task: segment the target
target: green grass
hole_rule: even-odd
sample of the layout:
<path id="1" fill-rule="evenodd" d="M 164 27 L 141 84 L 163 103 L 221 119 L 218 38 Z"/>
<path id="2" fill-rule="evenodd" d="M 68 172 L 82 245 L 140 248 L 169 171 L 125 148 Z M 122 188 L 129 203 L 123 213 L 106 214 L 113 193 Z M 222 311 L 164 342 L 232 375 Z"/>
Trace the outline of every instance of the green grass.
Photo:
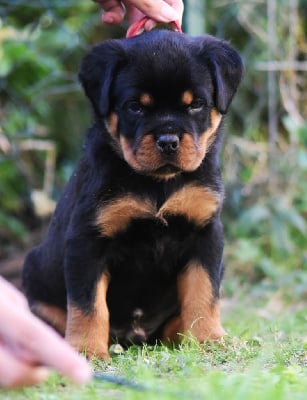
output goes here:
<path id="1" fill-rule="evenodd" d="M 243 285 L 237 280 L 231 279 L 227 290 L 237 294 L 223 300 L 222 314 L 224 326 L 230 334 L 220 343 L 207 343 L 202 346 L 191 338 L 184 338 L 182 345 L 178 348 L 170 348 L 163 346 L 147 347 L 133 347 L 114 357 L 111 362 L 107 363 L 96 360 L 95 365 L 96 369 L 111 377 L 125 378 L 130 383 L 136 383 L 143 387 L 119 386 L 102 381 L 94 380 L 86 386 L 80 387 L 73 385 L 56 374 L 52 375 L 47 382 L 38 387 L 9 391 L 0 391 L 0 399 L 17 400 L 56 400 L 74 399 L 78 400 L 97 399 L 163 399 L 270 400 L 302 400 L 306 398 L 307 384 L 306 352 L 307 348 L 306 331 L 306 305 L 301 298 L 293 293 L 290 299 L 287 285 L 280 285 L 276 291 L 276 282 L 272 285 L 268 282 L 255 285 Z"/>

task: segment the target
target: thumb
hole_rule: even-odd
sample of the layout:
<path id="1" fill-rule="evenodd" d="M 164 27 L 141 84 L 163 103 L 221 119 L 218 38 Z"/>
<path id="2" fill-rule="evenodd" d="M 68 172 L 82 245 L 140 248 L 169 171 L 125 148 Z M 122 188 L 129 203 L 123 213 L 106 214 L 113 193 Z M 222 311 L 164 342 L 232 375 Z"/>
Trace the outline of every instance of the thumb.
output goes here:
<path id="1" fill-rule="evenodd" d="M 128 11 L 128 15 L 129 23 L 133 23 L 140 19 L 145 15 L 155 21 L 160 22 L 165 22 L 165 23 L 178 20 L 181 20 L 179 13 L 164 0 L 152 0 L 144 2 L 144 0 L 127 0 L 125 3 Z M 138 13 L 134 10 L 137 9 Z"/>

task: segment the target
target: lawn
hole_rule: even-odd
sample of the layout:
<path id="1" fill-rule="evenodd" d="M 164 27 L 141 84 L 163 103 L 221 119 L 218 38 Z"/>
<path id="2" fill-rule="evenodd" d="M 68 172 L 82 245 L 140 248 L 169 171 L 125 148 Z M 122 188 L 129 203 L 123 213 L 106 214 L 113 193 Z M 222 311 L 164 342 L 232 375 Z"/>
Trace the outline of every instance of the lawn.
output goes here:
<path id="1" fill-rule="evenodd" d="M 55 374 L 51 375 L 47 382 L 38 387 L 9 391 L 0 391 L 0 399 L 16 400 L 99 399 L 169 399 L 286 400 L 306 399 L 307 383 L 306 352 L 307 348 L 306 329 L 306 303 L 304 299 L 305 286 L 303 280 L 295 278 L 290 273 L 275 281 L 264 280 L 256 284 L 244 283 L 237 277 L 226 277 L 222 308 L 222 314 L 224 325 L 229 335 L 220 343 L 207 343 L 201 346 L 191 338 L 185 337 L 180 348 L 168 348 L 163 346 L 147 347 L 133 347 L 114 356 L 110 364 L 98 360 L 94 363 L 96 370 L 100 372 L 104 380 L 95 380 L 83 387 L 77 387 Z M 117 384 L 111 383 L 104 379 L 117 380 Z"/>

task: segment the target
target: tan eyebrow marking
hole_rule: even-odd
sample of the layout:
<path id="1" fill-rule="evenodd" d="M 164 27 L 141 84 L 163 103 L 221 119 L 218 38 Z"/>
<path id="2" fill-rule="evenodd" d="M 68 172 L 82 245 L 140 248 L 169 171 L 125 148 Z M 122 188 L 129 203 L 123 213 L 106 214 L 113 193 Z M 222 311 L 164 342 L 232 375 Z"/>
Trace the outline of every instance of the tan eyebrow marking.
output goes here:
<path id="1" fill-rule="evenodd" d="M 193 93 L 189 90 L 187 90 L 183 92 L 182 97 L 181 99 L 183 104 L 187 106 L 192 104 L 191 103 L 193 102 L 194 98 Z"/>
<path id="2" fill-rule="evenodd" d="M 143 93 L 140 97 L 140 103 L 144 106 L 151 106 L 153 103 L 153 97 L 148 93 Z"/>

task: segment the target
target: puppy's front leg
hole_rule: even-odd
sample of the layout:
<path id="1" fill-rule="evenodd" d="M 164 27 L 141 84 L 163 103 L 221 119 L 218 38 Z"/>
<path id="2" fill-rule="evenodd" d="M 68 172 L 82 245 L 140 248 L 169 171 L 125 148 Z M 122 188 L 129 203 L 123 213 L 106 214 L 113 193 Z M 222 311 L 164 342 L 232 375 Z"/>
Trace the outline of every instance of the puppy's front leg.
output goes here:
<path id="1" fill-rule="evenodd" d="M 93 258 L 95 252 L 91 245 L 86 248 L 82 246 L 73 249 L 74 256 L 66 257 L 65 276 L 67 291 L 67 321 L 65 337 L 70 344 L 80 352 L 85 350 L 88 358 L 95 356 L 98 358 L 110 358 L 108 350 L 109 344 L 109 313 L 106 298 L 109 282 L 109 275 L 106 268 L 98 264 L 102 262 L 102 257 Z M 87 253 L 88 247 L 91 247 L 92 252 Z M 86 253 L 89 257 L 84 256 Z"/>
<path id="2" fill-rule="evenodd" d="M 209 276 L 203 266 L 195 262 L 191 262 L 187 268 L 178 278 L 178 295 L 181 308 L 181 312 L 180 316 L 182 333 L 191 334 L 201 343 L 207 340 L 216 340 L 221 338 L 225 333 L 220 321 L 220 312 L 219 299 L 214 298 L 212 286 Z"/>

